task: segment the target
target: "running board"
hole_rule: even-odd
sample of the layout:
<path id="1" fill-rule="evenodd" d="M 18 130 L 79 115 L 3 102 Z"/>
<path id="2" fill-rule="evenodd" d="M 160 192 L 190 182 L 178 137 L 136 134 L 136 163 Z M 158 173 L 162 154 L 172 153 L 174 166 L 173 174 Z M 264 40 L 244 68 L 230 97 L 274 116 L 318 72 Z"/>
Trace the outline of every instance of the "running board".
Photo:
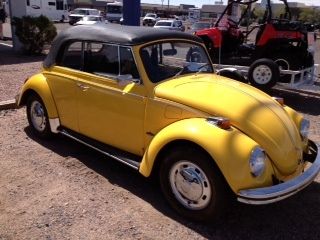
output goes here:
<path id="1" fill-rule="evenodd" d="M 76 141 L 85 145 L 101 153 L 122 163 L 136 170 L 140 170 L 139 169 L 141 158 L 138 156 L 134 155 L 130 153 L 124 152 L 115 148 L 101 143 L 79 134 L 70 130 L 62 129 L 60 129 L 59 132 L 61 134 Z"/>

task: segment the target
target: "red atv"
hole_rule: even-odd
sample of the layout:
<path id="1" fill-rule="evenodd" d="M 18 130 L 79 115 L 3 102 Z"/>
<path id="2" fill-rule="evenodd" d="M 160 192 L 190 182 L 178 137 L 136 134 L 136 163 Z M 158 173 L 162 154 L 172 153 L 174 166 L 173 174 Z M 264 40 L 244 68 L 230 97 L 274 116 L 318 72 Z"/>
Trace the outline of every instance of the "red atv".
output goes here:
<path id="1" fill-rule="evenodd" d="M 254 26 L 249 29 L 247 26 L 247 31 L 241 31 L 239 27 L 245 16 L 247 16 L 251 8 L 251 4 L 259 0 L 253 0 L 246 2 L 242 0 L 231 0 L 213 28 L 198 31 L 194 34 L 202 38 L 207 48 L 214 63 L 229 65 L 250 66 L 248 73 L 248 79 L 251 84 L 260 88 L 269 88 L 275 85 L 277 81 L 287 81 L 291 79 L 289 75 L 280 75 L 280 70 L 299 70 L 312 67 L 314 63 L 312 54 L 308 50 L 307 32 L 303 24 L 297 21 L 292 21 L 290 11 L 288 5 L 287 0 L 281 0 L 285 6 L 285 13 L 276 19 L 272 17 L 272 6 L 269 0 L 267 0 L 267 5 L 262 23 Z M 244 10 L 242 15 L 238 21 L 233 20 L 232 15 L 232 11 L 234 4 L 236 4 L 244 6 Z M 256 32 L 254 42 L 249 44 L 245 41 L 252 32 Z"/>

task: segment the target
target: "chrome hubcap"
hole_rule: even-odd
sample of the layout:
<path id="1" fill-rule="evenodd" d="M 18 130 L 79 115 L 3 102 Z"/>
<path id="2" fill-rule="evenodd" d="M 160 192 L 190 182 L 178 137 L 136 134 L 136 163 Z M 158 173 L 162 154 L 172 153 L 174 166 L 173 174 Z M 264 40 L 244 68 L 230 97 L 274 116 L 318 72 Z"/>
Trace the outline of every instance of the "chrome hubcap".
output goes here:
<path id="1" fill-rule="evenodd" d="M 259 65 L 261 66 L 256 67 L 253 72 L 253 79 L 254 79 L 256 83 L 261 84 L 267 84 L 272 78 L 272 72 L 270 68 L 268 66 L 264 65 Z"/>
<path id="2" fill-rule="evenodd" d="M 209 203 L 212 195 L 211 188 L 210 184 L 207 177 L 200 167 L 193 163 L 188 161 L 180 161 L 175 163 L 171 169 L 169 175 L 171 188 L 177 200 L 184 206 L 189 209 L 194 210 L 199 210 L 205 208 Z"/>
<path id="3" fill-rule="evenodd" d="M 33 125 L 35 129 L 39 131 L 43 131 L 45 129 L 46 125 L 46 120 L 45 113 L 43 107 L 41 103 L 37 101 L 33 101 L 31 105 L 30 111 L 31 119 Z"/>

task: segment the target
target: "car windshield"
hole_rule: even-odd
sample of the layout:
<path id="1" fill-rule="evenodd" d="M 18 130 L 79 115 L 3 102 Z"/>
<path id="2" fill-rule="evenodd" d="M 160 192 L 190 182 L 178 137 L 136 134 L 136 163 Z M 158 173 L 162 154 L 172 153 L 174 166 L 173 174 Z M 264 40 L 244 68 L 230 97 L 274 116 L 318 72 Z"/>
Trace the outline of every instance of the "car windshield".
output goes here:
<path id="1" fill-rule="evenodd" d="M 210 28 L 210 23 L 201 23 L 197 22 L 199 23 L 194 23 L 191 28 L 192 29 L 201 29 Z"/>
<path id="2" fill-rule="evenodd" d="M 155 18 L 157 16 L 154 14 L 146 14 L 146 17 L 150 17 Z"/>
<path id="3" fill-rule="evenodd" d="M 172 22 L 168 22 L 158 21 L 156 24 L 156 26 L 171 26 L 172 24 Z"/>
<path id="4" fill-rule="evenodd" d="M 180 41 L 168 41 L 160 43 L 147 46 L 141 49 L 140 54 L 142 60 L 146 71 L 150 80 L 155 83 L 162 81 L 166 79 L 192 73 L 213 73 L 213 69 L 210 61 L 206 52 L 202 46 L 195 43 L 184 42 Z"/>

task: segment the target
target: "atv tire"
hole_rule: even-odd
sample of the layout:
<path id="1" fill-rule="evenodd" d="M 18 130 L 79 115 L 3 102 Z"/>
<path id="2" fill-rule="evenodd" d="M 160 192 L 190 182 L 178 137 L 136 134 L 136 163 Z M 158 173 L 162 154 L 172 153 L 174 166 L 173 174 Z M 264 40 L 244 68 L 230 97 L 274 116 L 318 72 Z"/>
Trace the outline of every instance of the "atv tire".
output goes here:
<path id="1" fill-rule="evenodd" d="M 278 82 L 280 77 L 280 73 L 279 66 L 273 61 L 271 59 L 263 58 L 264 59 L 259 59 L 252 63 L 249 69 L 248 74 L 248 79 L 252 86 L 256 87 L 262 90 L 266 90 L 271 88 Z"/>

